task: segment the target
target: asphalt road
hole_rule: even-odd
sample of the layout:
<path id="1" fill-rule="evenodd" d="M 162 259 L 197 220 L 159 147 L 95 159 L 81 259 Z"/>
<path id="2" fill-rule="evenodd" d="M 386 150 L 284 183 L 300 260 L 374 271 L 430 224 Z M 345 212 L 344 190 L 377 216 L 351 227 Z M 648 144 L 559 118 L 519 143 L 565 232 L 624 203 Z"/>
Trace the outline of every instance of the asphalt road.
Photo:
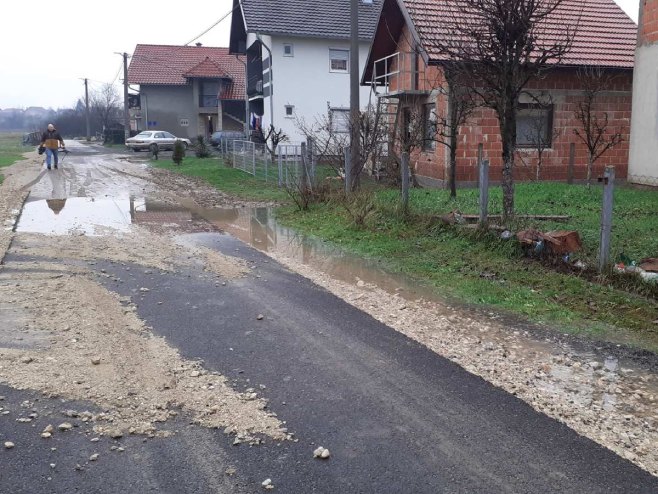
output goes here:
<path id="1" fill-rule="evenodd" d="M 218 234 L 195 234 L 194 242 L 249 260 L 250 276 L 218 286 L 199 272 L 160 273 L 109 262 L 92 266 L 122 280 L 99 276 L 99 281 L 118 294 L 131 296 L 138 305 L 138 314 L 187 358 L 202 359 L 207 369 L 219 371 L 235 382 L 238 389 L 264 385 L 263 396 L 300 442 L 266 440 L 258 447 L 232 446 L 232 439 L 219 431 L 191 426 L 181 417 L 175 437 L 162 439 L 127 438 L 112 442 L 104 440 L 99 461 L 86 461 L 100 446 L 90 442 L 81 423 L 80 434 L 60 435 L 53 451 L 33 432 L 17 438 L 30 446 L 1 452 L 0 492 L 166 492 L 170 493 L 259 492 L 264 479 L 271 478 L 277 492 L 294 493 L 500 493 L 658 492 L 658 479 L 575 432 L 393 330 L 229 236 Z M 6 397 L 1 406 L 18 408 L 31 394 L 3 388 L 0 393 Z M 74 405 L 40 397 L 37 408 L 54 413 Z M 0 442 L 26 427 L 0 419 Z M 312 451 L 319 445 L 329 448 L 333 455 L 326 461 L 313 459 Z M 231 465 L 238 471 L 231 478 L 223 473 Z M 44 427 L 48 417 L 38 418 L 35 428 Z M 125 447 L 125 452 L 110 451 L 112 445 Z M 5 261 L 11 271 L 12 256 Z"/>

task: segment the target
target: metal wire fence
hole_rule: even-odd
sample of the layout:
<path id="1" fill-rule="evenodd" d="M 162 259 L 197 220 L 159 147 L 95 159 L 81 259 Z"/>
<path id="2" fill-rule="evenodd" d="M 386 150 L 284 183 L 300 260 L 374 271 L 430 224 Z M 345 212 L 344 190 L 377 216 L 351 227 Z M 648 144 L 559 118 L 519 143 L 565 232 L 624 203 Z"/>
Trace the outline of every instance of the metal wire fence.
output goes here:
<path id="1" fill-rule="evenodd" d="M 270 152 L 265 145 L 246 141 L 235 140 L 230 144 L 231 152 L 225 151 L 224 157 L 230 160 L 233 167 L 241 170 L 259 180 L 276 183 L 280 187 L 295 187 L 302 181 L 306 180 L 310 184 L 315 181 L 316 169 L 316 161 L 312 146 L 308 147 L 304 144 L 287 144 L 279 145 L 274 153 Z"/>

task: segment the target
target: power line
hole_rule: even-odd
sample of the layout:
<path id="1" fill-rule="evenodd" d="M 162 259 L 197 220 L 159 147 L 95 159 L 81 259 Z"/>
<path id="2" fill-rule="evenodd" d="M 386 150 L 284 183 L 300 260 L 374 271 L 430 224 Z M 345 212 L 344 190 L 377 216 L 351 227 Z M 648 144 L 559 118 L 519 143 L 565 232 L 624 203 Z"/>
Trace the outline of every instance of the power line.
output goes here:
<path id="1" fill-rule="evenodd" d="M 241 2 L 237 2 L 236 6 L 234 7 L 227 13 L 200 34 L 192 39 L 186 43 L 185 44 L 185 45 L 189 45 L 191 43 L 195 41 L 207 33 L 228 17 L 230 15 L 241 5 Z"/>

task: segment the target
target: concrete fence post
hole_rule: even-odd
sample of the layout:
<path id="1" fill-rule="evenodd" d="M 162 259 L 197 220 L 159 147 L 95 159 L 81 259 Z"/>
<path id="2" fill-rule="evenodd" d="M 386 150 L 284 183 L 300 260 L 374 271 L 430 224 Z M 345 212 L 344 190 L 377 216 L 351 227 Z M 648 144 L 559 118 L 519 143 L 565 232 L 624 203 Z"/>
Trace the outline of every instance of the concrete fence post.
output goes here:
<path id="1" fill-rule="evenodd" d="M 307 148 L 307 144 L 303 141 L 301 144 L 301 152 L 300 150 L 301 158 L 301 180 L 300 184 L 303 184 L 304 186 L 308 186 L 308 172 L 307 168 L 308 164 Z"/>
<path id="2" fill-rule="evenodd" d="M 610 245 L 612 226 L 614 187 L 615 171 L 614 166 L 606 166 L 603 178 L 599 177 L 599 182 L 602 182 L 604 187 L 603 194 L 603 200 L 601 218 L 600 246 L 599 257 L 599 272 L 603 272 L 610 263 Z"/>
<path id="3" fill-rule="evenodd" d="M 478 146 L 477 161 L 478 173 L 476 178 L 477 182 L 478 187 L 480 183 L 479 178 L 479 169 L 480 169 L 483 157 L 483 145 L 481 142 Z"/>
<path id="4" fill-rule="evenodd" d="M 478 223 L 480 227 L 486 227 L 488 220 L 488 207 L 489 185 L 489 159 L 484 159 L 480 162 L 479 175 L 479 206 L 480 210 L 479 215 L 479 221 Z"/>
<path id="5" fill-rule="evenodd" d="M 281 151 L 278 156 L 278 186 L 282 188 L 283 180 L 283 154 Z"/>
<path id="6" fill-rule="evenodd" d="M 351 147 L 344 147 L 345 161 L 345 174 L 344 172 L 345 195 L 349 195 L 351 191 L 351 164 L 352 166 L 351 157 Z"/>

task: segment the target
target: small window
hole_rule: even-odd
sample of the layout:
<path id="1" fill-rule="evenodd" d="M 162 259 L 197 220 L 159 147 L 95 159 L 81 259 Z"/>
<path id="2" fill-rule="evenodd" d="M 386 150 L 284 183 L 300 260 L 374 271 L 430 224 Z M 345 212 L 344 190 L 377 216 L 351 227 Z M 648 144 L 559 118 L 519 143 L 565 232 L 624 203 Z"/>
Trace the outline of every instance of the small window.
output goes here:
<path id="1" fill-rule="evenodd" d="M 331 109 L 329 114 L 330 118 L 331 126 L 332 131 L 338 133 L 350 133 L 350 109 Z"/>
<path id="2" fill-rule="evenodd" d="M 330 61 L 330 72 L 337 72 L 346 73 L 348 72 L 349 58 L 349 50 L 335 49 L 329 49 Z"/>
<path id="3" fill-rule="evenodd" d="M 164 139 L 165 137 L 164 133 L 162 132 L 157 132 L 159 133 L 155 133 L 154 138 L 157 139 Z"/>
<path id="4" fill-rule="evenodd" d="M 294 49 L 293 44 L 289 43 L 285 43 L 287 44 L 283 44 L 283 55 L 287 57 L 293 57 L 294 55 Z"/>
<path id="5" fill-rule="evenodd" d="M 527 104 L 520 103 L 517 115 L 516 135 L 516 145 L 519 147 L 534 148 L 540 146 L 544 148 L 550 148 L 552 144 L 553 130 L 553 105 Z"/>
<path id="6" fill-rule="evenodd" d="M 292 118 L 294 115 L 294 106 L 292 105 L 285 105 L 285 114 L 286 118 Z"/>
<path id="7" fill-rule="evenodd" d="M 424 136 L 422 148 L 425 151 L 435 150 L 436 146 L 437 120 L 436 107 L 434 103 L 424 104 L 423 111 L 423 132 Z"/>

